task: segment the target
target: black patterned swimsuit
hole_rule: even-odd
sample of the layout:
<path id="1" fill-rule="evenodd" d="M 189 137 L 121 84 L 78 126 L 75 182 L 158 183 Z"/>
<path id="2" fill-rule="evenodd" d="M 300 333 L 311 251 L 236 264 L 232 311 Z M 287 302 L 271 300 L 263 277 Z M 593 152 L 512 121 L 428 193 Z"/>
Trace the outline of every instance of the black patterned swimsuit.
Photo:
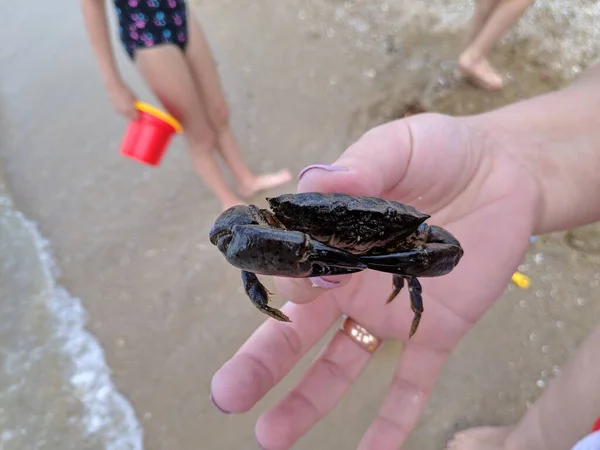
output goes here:
<path id="1" fill-rule="evenodd" d="M 185 0 L 114 0 L 120 27 L 120 38 L 130 58 L 134 60 L 135 50 L 142 48 L 148 48 L 163 44 L 174 44 L 184 51 L 188 40 L 187 13 Z"/>

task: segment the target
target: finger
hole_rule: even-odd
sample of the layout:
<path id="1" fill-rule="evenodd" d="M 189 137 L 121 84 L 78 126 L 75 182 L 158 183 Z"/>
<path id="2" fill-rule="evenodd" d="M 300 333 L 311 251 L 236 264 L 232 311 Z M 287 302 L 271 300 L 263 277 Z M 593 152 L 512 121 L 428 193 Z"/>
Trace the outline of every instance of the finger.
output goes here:
<path id="1" fill-rule="evenodd" d="M 353 195 L 378 196 L 392 198 L 411 205 L 430 214 L 436 212 L 463 191 L 474 175 L 480 163 L 478 148 L 471 151 L 466 150 L 472 147 L 465 125 L 454 118 L 437 114 L 422 114 L 382 125 L 370 130 L 344 152 L 332 166 L 314 165 L 302 170 L 298 188 L 299 192 L 315 191 L 326 192 L 342 192 Z"/>
<path id="2" fill-rule="evenodd" d="M 324 300 L 303 306 L 287 303 L 282 309 L 293 321 L 285 323 L 267 319 L 242 346 L 236 354 L 217 371 L 212 380 L 211 389 L 212 400 L 221 411 L 232 413 L 239 413 L 247 411 L 284 377 L 299 360 L 324 334 L 341 314 L 335 302 Z"/>
<path id="3" fill-rule="evenodd" d="M 260 445 L 264 448 L 289 448 L 301 437 L 305 434 L 321 419 L 332 410 L 362 372 L 372 358 L 372 354 L 354 342 L 342 331 L 338 331 L 293 390 L 275 406 L 259 418 L 256 428 L 256 437 Z"/>
<path id="4" fill-rule="evenodd" d="M 310 302 L 325 293 L 335 288 L 339 288 L 347 285 L 351 278 L 350 274 L 337 276 L 318 277 L 306 279 L 294 279 L 279 277 L 275 278 L 275 285 L 279 293 L 291 302 L 300 304 Z"/>
<path id="5" fill-rule="evenodd" d="M 379 196 L 393 188 L 403 177 L 406 171 L 411 154 L 411 141 L 409 132 L 405 121 L 396 121 L 373 129 L 364 135 L 344 152 L 332 166 L 317 165 L 309 166 L 300 172 L 300 179 L 298 187 L 299 192 L 319 191 L 324 192 L 342 192 L 352 195 Z"/>
<path id="6" fill-rule="evenodd" d="M 448 354 L 446 350 L 437 350 L 409 342 L 405 347 L 401 356 L 389 390 L 376 417 L 363 438 L 358 448 L 360 450 L 395 450 L 401 447 L 414 427 L 428 399 Z"/>

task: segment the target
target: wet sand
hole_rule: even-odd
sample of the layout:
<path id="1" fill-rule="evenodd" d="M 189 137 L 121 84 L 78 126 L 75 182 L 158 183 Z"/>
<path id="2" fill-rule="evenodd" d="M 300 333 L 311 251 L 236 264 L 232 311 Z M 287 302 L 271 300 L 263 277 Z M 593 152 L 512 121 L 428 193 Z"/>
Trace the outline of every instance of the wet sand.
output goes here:
<path id="1" fill-rule="evenodd" d="M 210 379 L 263 319 L 243 295 L 238 271 L 228 266 L 207 240 L 208 230 L 218 211 L 218 205 L 194 173 L 181 138 L 176 141 L 159 169 L 148 168 L 120 157 L 117 148 L 126 123 L 111 111 L 84 33 L 77 8 L 63 0 L 39 6 L 45 19 L 30 18 L 26 5 L 10 11 L 11 24 L 2 33 L 14 35 L 27 20 L 37 31 L 0 52 L 1 164 L 17 207 L 36 223 L 51 244 L 62 271 L 61 283 L 82 301 L 91 318 L 89 328 L 105 349 L 115 385 L 130 400 L 143 427 L 146 449 L 256 449 L 253 428 L 257 417 L 296 381 L 318 348 L 252 412 L 241 416 L 223 416 L 208 402 Z M 515 80 L 501 93 L 489 94 L 451 80 L 453 59 L 459 48 L 462 29 L 472 10 L 466 1 L 445 11 L 440 2 L 424 2 L 446 13 L 444 21 L 423 12 L 423 4 L 412 9 L 421 19 L 410 22 L 407 2 L 265 0 L 249 3 L 203 0 L 194 5 L 216 54 L 233 115 L 233 125 L 253 170 L 271 170 L 286 166 L 296 172 L 307 164 L 332 162 L 350 142 L 371 126 L 394 118 L 406 102 L 418 98 L 427 108 L 456 115 L 481 111 L 558 87 L 599 54 L 591 36 L 575 36 L 549 13 L 540 15 L 544 32 L 528 33 L 526 27 L 508 39 L 492 60 Z M 440 448 L 455 429 L 482 424 L 505 424 L 517 420 L 600 317 L 600 264 L 597 256 L 570 249 L 562 232 L 536 241 L 522 268 L 534 281 L 526 292 L 509 285 L 506 294 L 462 342 L 447 364 L 421 422 L 404 448 L 410 450 Z M 378 407 L 402 347 L 388 342 L 336 409 L 296 445 L 297 449 L 354 448 Z M 147 101 L 152 99 L 117 46 L 118 61 L 136 93 Z M 557 43 L 560 36 L 573 42 L 588 39 L 588 48 L 573 56 Z M 598 239 L 599 229 L 590 226 L 582 239 L 588 243 Z M 544 51 L 533 55 L 532 48 L 545 40 Z M 556 67 L 553 62 L 570 57 L 575 61 Z M 269 194 L 296 190 L 293 184 Z"/>

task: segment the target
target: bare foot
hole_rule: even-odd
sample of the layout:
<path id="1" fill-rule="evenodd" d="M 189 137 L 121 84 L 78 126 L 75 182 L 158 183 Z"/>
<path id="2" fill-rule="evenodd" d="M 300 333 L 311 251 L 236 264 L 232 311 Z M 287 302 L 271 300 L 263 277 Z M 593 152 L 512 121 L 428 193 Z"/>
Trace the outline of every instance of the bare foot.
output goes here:
<path id="1" fill-rule="evenodd" d="M 277 187 L 292 180 L 292 174 L 287 170 L 281 170 L 281 171 L 274 173 L 256 176 L 252 182 L 244 186 L 239 186 L 238 190 L 241 196 L 245 198 L 251 197 L 258 192 Z"/>
<path id="2" fill-rule="evenodd" d="M 468 55 L 463 54 L 460 58 L 458 63 L 462 74 L 474 82 L 481 87 L 487 90 L 497 90 L 502 88 L 504 83 L 501 76 L 499 75 L 485 58 L 476 59 L 472 58 Z"/>
<path id="3" fill-rule="evenodd" d="M 454 438 L 447 443 L 446 450 L 504 450 L 506 439 L 512 430 L 512 427 L 478 427 L 465 430 L 455 434 Z"/>

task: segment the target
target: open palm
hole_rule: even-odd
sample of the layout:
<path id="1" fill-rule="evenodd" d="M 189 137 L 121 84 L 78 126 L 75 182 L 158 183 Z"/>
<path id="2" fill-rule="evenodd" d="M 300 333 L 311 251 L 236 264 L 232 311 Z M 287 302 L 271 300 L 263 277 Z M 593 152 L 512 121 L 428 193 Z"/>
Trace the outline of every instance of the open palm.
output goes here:
<path id="1" fill-rule="evenodd" d="M 424 313 L 417 333 L 404 346 L 387 396 L 358 448 L 372 450 L 396 449 L 401 446 L 416 423 L 448 355 L 461 338 L 502 293 L 525 252 L 533 229 L 538 197 L 535 183 L 528 171 L 499 147 L 488 145 L 489 135 L 475 118 L 456 118 L 435 114 L 423 114 L 387 124 L 369 131 L 334 163 L 337 169 L 325 170 L 319 167 L 306 171 L 299 184 L 299 191 L 341 192 L 356 195 L 377 196 L 407 203 L 432 216 L 427 223 L 443 226 L 460 241 L 465 253 L 459 264 L 450 274 L 436 278 L 422 278 Z M 362 273 L 329 279 L 339 283 L 333 288 L 315 288 L 305 279 L 276 279 L 278 291 L 291 301 L 282 310 L 294 321 L 287 324 L 268 319 L 215 375 L 212 386 L 213 401 L 223 410 L 234 414 L 247 411 L 268 392 L 331 327 L 343 315 L 348 315 L 380 339 L 407 339 L 412 318 L 406 289 L 389 305 L 385 301 L 392 289 L 391 275 L 367 270 Z M 256 431 L 258 441 L 265 449 L 287 449 L 333 408 L 373 356 L 339 331 L 324 349 L 295 388 L 259 419 Z"/>

